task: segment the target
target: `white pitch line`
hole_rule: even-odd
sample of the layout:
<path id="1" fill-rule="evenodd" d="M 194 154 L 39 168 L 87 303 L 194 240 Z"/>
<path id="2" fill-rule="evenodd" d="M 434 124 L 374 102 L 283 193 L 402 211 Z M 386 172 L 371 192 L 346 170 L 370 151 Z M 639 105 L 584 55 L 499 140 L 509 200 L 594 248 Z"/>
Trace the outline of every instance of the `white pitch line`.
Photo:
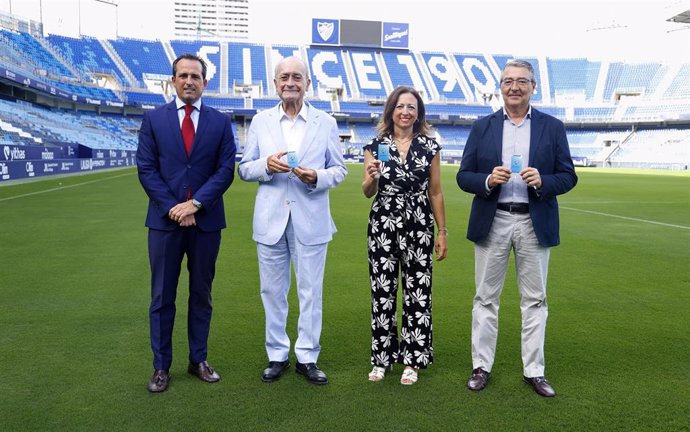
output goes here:
<path id="1" fill-rule="evenodd" d="M 12 200 L 50 192 L 57 191 L 69 188 L 91 184 L 103 181 L 117 178 L 129 175 L 132 175 L 132 173 L 126 173 L 115 176 L 102 178 L 81 183 L 74 184 L 65 186 L 61 186 L 49 189 L 18 195 L 4 198 L 0 198 L 0 202 Z"/>
<path id="2" fill-rule="evenodd" d="M 569 210 L 591 214 L 616 218 L 633 221 L 646 223 L 670 227 L 683 229 L 690 230 L 690 226 L 678 225 L 665 223 L 661 222 L 642 219 L 623 216 L 605 213 L 599 212 L 568 207 L 559 206 L 559 208 Z"/>

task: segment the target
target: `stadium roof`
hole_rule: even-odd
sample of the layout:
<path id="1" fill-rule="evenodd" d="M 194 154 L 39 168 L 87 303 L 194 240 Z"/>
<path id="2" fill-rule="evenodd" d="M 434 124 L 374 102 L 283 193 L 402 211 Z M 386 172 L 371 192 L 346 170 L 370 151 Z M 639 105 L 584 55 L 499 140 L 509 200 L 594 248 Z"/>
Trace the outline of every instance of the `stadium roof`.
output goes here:
<path id="1" fill-rule="evenodd" d="M 674 16 L 668 19 L 667 20 L 667 21 L 672 22 L 682 23 L 686 24 L 690 24 L 690 9 L 689 9 Z"/>

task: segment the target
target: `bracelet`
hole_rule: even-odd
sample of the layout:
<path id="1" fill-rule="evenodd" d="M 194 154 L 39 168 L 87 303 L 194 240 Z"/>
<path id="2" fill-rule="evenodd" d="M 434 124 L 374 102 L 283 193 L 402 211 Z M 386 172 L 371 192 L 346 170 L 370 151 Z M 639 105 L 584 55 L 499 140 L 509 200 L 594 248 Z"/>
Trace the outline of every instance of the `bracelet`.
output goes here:
<path id="1" fill-rule="evenodd" d="M 440 233 L 444 232 L 447 237 L 448 233 L 448 229 L 444 227 L 445 228 L 440 228 L 439 227 L 438 232 L 440 236 Z"/>

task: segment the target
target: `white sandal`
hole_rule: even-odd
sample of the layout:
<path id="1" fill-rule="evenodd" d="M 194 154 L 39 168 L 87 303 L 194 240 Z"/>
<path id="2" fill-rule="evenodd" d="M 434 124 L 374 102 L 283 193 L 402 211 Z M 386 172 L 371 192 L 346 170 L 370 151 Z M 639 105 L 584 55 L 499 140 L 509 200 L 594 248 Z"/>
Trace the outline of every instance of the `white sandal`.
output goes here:
<path id="1" fill-rule="evenodd" d="M 382 367 L 374 366 L 372 370 L 368 375 L 369 379 L 369 381 L 376 382 L 383 380 L 384 379 L 386 370 L 392 370 L 391 366 L 386 367 Z"/>
<path id="2" fill-rule="evenodd" d="M 415 384 L 418 380 L 418 370 L 409 366 L 404 369 L 400 382 L 404 385 L 411 385 Z"/>

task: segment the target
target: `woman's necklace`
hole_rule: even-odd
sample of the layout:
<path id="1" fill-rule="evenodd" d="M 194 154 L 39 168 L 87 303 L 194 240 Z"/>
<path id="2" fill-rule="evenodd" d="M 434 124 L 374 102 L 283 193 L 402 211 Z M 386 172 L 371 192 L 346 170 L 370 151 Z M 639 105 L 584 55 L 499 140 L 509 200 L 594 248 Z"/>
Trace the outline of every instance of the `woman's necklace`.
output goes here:
<path id="1" fill-rule="evenodd" d="M 403 139 L 395 139 L 396 146 L 400 155 L 402 160 L 405 160 L 413 138 L 412 134 L 411 136 L 408 137 Z"/>

